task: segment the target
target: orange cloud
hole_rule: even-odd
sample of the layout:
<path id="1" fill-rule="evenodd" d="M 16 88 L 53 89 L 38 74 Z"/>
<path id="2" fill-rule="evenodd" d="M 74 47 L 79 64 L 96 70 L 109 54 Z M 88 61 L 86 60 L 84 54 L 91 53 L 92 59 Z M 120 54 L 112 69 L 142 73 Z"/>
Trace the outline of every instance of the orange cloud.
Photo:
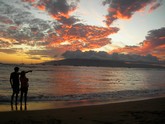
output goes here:
<path id="1" fill-rule="evenodd" d="M 117 32 L 120 29 L 116 28 L 106 28 L 94 26 L 85 25 L 81 24 L 75 24 L 77 25 L 67 26 L 62 26 L 57 28 L 56 30 L 57 34 L 53 34 L 49 35 L 48 40 L 51 41 L 49 45 L 50 46 L 57 47 L 61 47 L 66 49 L 67 50 L 74 50 L 81 49 L 79 50 L 90 49 L 99 48 L 106 45 L 111 43 L 109 38 L 106 38 L 110 35 Z M 64 42 L 68 42 L 68 44 L 60 44 Z"/>
<path id="2" fill-rule="evenodd" d="M 141 46 L 127 46 L 123 48 L 116 49 L 112 51 L 108 52 L 111 53 L 121 53 L 130 54 L 134 54 L 145 55 L 150 54 L 154 56 L 156 56 L 160 59 L 165 59 L 165 44 L 163 44 L 159 46 L 153 46 L 153 45 L 149 43 L 145 43 Z"/>
<path id="3" fill-rule="evenodd" d="M 149 12 L 150 10 L 150 12 L 156 9 L 161 5 L 159 1 L 153 0 L 125 0 L 127 1 L 123 0 L 104 0 L 103 3 L 103 5 L 109 4 L 108 13 L 105 18 L 107 19 L 105 21 L 108 27 L 109 26 L 116 20 L 119 19 L 130 19 L 134 13 L 140 11 L 144 10 L 145 7 L 149 5 L 151 5 Z"/>
<path id="4" fill-rule="evenodd" d="M 37 8 L 40 10 L 45 11 L 46 9 L 47 8 L 43 5 L 37 5 Z"/>
<path id="5" fill-rule="evenodd" d="M 16 43 L 18 42 L 14 39 L 10 38 L 0 37 L 0 48 L 6 48 L 11 46 Z"/>
<path id="6" fill-rule="evenodd" d="M 81 50 L 89 50 L 93 49 L 100 48 L 108 44 L 111 44 L 111 39 L 107 38 L 101 38 L 103 39 L 95 40 L 93 41 L 88 43 L 88 45 L 87 43 L 84 49 Z"/>
<path id="7" fill-rule="evenodd" d="M 151 54 L 158 57 L 160 59 L 164 59 L 165 61 L 165 55 L 164 57 L 165 51 L 165 27 L 158 29 L 149 31 L 149 33 L 146 37 L 146 41 L 145 39 L 141 44 L 140 42 L 139 46 L 127 46 L 123 48 L 116 49 L 112 51 L 108 52 L 110 53 L 114 53 L 116 52 L 118 53 L 135 54 L 144 55 Z"/>
<path id="8" fill-rule="evenodd" d="M 112 16 L 115 18 L 124 19 L 129 19 L 131 17 L 127 15 L 123 15 L 119 10 L 118 12 L 117 10 L 116 15 Z"/>

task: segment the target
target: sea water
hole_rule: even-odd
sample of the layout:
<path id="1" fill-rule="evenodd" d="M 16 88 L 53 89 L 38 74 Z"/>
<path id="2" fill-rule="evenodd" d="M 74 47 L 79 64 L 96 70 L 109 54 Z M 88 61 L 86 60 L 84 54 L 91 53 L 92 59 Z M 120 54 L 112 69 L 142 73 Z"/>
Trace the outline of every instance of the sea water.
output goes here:
<path id="1" fill-rule="evenodd" d="M 83 105 L 85 101 L 86 105 L 91 104 L 97 104 L 97 103 L 101 104 L 115 102 L 152 98 L 155 97 L 165 97 L 165 83 L 164 79 L 165 75 L 165 69 L 147 68 L 125 68 L 103 67 L 96 67 L 74 66 L 63 66 L 41 65 L 17 65 L 20 69 L 20 71 L 25 70 L 25 71 L 30 70 L 34 71 L 31 73 L 27 73 L 26 75 L 29 80 L 28 100 L 29 104 L 34 103 L 54 102 L 59 104 L 64 103 L 61 107 L 66 107 L 70 104 L 73 104 L 70 106 Z M 9 105 L 12 92 L 11 86 L 9 81 L 10 73 L 14 71 L 13 69 L 16 65 L 6 65 L 0 64 L 0 105 Z"/>

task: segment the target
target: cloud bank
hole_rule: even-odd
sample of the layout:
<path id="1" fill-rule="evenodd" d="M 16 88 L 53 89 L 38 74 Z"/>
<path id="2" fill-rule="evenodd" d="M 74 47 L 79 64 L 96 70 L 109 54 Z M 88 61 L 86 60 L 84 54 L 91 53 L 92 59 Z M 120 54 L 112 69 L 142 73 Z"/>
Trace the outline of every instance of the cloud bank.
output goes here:
<path id="1" fill-rule="evenodd" d="M 136 54 L 119 54 L 117 53 L 109 54 L 105 52 L 98 52 L 92 51 L 82 52 L 78 50 L 76 51 L 67 51 L 63 54 L 64 58 L 69 59 L 95 59 L 109 60 L 113 60 L 128 61 L 134 61 L 149 62 L 158 62 L 158 61 L 157 57 L 153 56 L 150 54 L 143 56 Z"/>
<path id="2" fill-rule="evenodd" d="M 126 53 L 130 54 L 131 53 L 138 54 L 142 55 L 151 54 L 160 58 L 165 59 L 165 27 L 162 27 L 162 28 L 149 31 L 148 34 L 143 42 L 140 43 L 139 46 L 127 46 L 123 48 L 116 49 L 112 51 L 109 52 L 111 53 L 115 52 L 120 53 Z"/>

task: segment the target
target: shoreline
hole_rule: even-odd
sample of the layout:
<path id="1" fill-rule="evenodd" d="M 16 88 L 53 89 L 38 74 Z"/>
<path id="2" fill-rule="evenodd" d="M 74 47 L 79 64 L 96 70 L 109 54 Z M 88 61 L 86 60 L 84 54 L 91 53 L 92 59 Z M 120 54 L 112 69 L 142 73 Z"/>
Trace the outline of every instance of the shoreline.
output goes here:
<path id="1" fill-rule="evenodd" d="M 71 108 L 78 107 L 91 106 L 100 105 L 115 104 L 129 102 L 134 102 L 153 99 L 165 98 L 165 96 L 163 95 L 161 96 L 153 97 L 142 97 L 132 98 L 132 97 L 125 99 L 118 99 L 114 100 L 109 99 L 103 100 L 80 100 L 64 101 L 31 101 L 27 102 L 26 110 L 29 111 L 47 110 L 54 109 L 60 109 Z M 19 102 L 17 106 L 16 107 L 13 103 L 12 107 L 11 105 L 8 101 L 8 103 L 0 104 L 0 112 L 6 112 L 17 111 L 21 111 L 20 104 Z M 24 103 L 22 107 L 23 109 L 24 105 Z"/>
<path id="2" fill-rule="evenodd" d="M 155 98 L 146 100 L 134 101 L 125 102 L 117 103 L 113 103 L 101 105 L 81 106 L 66 108 L 49 109 L 45 110 L 38 110 L 22 111 L 18 111 L 0 112 L 0 118 L 1 116 L 0 122 L 1 124 L 6 123 L 36 123 L 40 123 L 67 124 L 95 124 L 104 123 L 102 124 L 111 123 L 126 123 L 130 124 L 135 123 L 140 123 L 144 124 L 148 123 L 153 124 L 158 123 L 159 124 L 165 123 L 165 97 L 161 97 L 163 98 Z"/>

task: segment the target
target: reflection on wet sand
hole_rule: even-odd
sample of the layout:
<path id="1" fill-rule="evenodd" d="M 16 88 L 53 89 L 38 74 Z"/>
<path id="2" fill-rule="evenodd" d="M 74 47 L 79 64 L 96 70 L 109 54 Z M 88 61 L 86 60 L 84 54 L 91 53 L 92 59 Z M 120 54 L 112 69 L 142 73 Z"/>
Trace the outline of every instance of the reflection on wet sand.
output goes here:
<path id="1" fill-rule="evenodd" d="M 18 105 L 15 105 L 11 104 L 11 111 L 27 111 L 27 105 L 22 106 L 24 105 L 20 105 L 20 109 L 18 109 Z"/>

